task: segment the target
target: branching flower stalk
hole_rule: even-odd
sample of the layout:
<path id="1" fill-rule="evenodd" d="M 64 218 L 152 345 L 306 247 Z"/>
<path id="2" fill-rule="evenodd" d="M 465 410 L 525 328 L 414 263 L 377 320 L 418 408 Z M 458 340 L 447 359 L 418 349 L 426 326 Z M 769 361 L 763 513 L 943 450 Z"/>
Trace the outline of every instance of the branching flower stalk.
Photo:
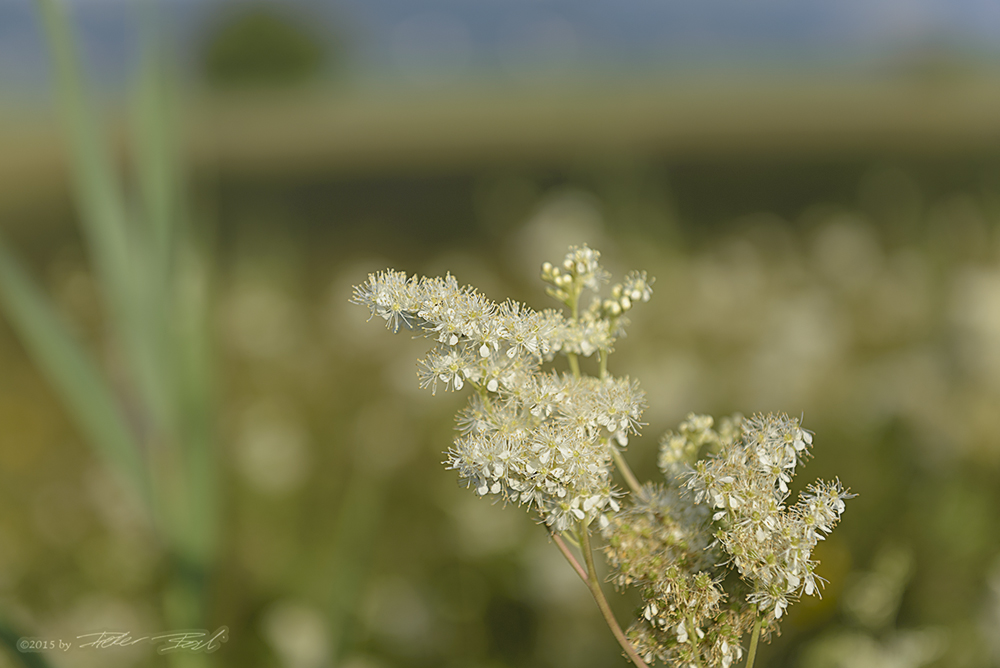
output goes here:
<path id="1" fill-rule="evenodd" d="M 433 349 L 417 365 L 422 388 L 460 391 L 468 384 L 475 390 L 457 418 L 458 435 L 445 461 L 476 494 L 530 507 L 547 527 L 558 548 L 591 591 L 610 629 L 633 664 L 642 667 L 659 660 L 668 665 L 727 668 L 743 657 L 742 638 L 752 630 L 750 661 L 760 638 L 769 640 L 788 606 L 803 594 L 818 595 L 821 583 L 811 551 L 838 522 L 849 494 L 838 481 L 814 483 L 793 505 L 787 505 L 790 480 L 813 440 L 796 419 L 779 414 L 714 418 L 692 415 L 661 440 L 659 461 L 663 482 L 640 484 L 622 454 L 639 429 L 645 398 L 636 381 L 608 373 L 608 358 L 628 323 L 626 313 L 638 303 L 650 301 L 653 280 L 643 272 L 631 272 L 603 298 L 598 295 L 610 277 L 599 263 L 600 252 L 585 246 L 571 247 L 560 267 L 545 262 L 540 273 L 549 294 L 567 309 L 536 311 L 515 301 L 493 302 L 471 287 L 460 287 L 454 277 L 419 278 L 391 270 L 372 275 L 355 289 L 352 301 L 366 307 L 395 333 L 402 327 L 422 332 L 435 341 Z M 638 586 L 645 604 L 626 633 L 621 630 L 611 611 L 597 575 L 591 545 L 595 527 L 617 587 Z M 583 374 L 578 359 L 598 355 L 598 377 Z M 566 357 L 569 374 L 543 368 L 561 355 Z M 727 591 L 722 585 L 729 570 L 739 574 Z M 616 468 L 629 490 L 621 490 L 612 479 Z M 574 556 L 566 541 L 579 547 L 585 567 Z M 581 299 L 587 291 L 594 295 L 582 310 Z"/>

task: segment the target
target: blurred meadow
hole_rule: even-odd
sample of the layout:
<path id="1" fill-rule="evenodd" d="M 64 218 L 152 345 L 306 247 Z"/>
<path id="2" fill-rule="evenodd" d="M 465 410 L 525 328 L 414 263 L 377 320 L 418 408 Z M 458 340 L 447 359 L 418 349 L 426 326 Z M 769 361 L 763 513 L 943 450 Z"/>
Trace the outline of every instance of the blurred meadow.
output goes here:
<path id="1" fill-rule="evenodd" d="M 419 9 L 400 0 L 276 3 L 0 0 L 0 668 L 235 667 L 625 666 L 587 591 L 528 513 L 474 498 L 441 464 L 463 397 L 419 390 L 414 366 L 428 342 L 390 333 L 349 302 L 352 286 L 385 267 L 429 275 L 450 273 L 490 295 L 548 307 L 538 268 L 580 242 L 598 249 L 614 275 L 636 267 L 656 277 L 651 307 L 639 310 L 610 363 L 614 373 L 638 378 L 648 396 L 647 425 L 627 453 L 640 478 L 656 479 L 657 438 L 690 413 L 786 411 L 816 433 L 814 457 L 797 483 L 836 476 L 856 494 L 839 529 L 816 550 L 829 583 L 822 597 L 791 606 L 780 637 L 762 648 L 758 665 L 798 668 L 1000 667 L 1000 10 L 986 2 L 647 2 L 426 0 Z M 160 655 L 150 646 L 23 653 L 17 638 L 66 639 L 101 630 L 153 632 L 226 626 L 229 638 L 216 653 Z M 619 621 L 628 622 L 639 600 L 612 595 Z"/>

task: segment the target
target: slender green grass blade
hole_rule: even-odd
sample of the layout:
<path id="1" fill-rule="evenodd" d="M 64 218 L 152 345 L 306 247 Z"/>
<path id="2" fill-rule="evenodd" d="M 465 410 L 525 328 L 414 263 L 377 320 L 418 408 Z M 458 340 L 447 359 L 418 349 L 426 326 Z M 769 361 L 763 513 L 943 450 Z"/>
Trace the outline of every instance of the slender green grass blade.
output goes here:
<path id="1" fill-rule="evenodd" d="M 155 8 L 145 2 L 141 8 L 143 54 L 133 102 L 132 127 L 135 163 L 149 240 L 159 268 L 166 279 L 172 263 L 178 222 L 181 179 L 175 147 L 177 143 L 171 83 L 161 41 L 156 29 Z"/>
<path id="2" fill-rule="evenodd" d="M 8 319 L 37 365 L 55 388 L 83 434 L 91 445 L 110 466 L 124 475 L 146 501 L 150 501 L 147 478 L 138 445 L 108 385 L 94 364 L 17 261 L 8 251 L 4 242 L 0 238 L 0 298 Z"/>
<path id="3" fill-rule="evenodd" d="M 175 284 L 175 304 L 172 331 L 174 338 L 175 372 L 178 382 L 178 402 L 183 425 L 182 447 L 191 502 L 195 505 L 187 526 L 192 552 L 205 561 L 210 561 L 215 553 L 218 536 L 218 480 L 215 448 L 213 388 L 210 314 L 210 272 L 205 250 L 199 251 L 191 242 L 178 255 L 177 274 Z"/>
<path id="4" fill-rule="evenodd" d="M 209 349 L 210 332 L 207 299 L 207 263 L 191 242 L 184 203 L 183 172 L 177 151 L 175 95 L 162 41 L 156 26 L 156 7 L 150 2 L 139 6 L 142 22 L 143 57 L 133 99 L 132 125 L 136 178 L 140 188 L 144 227 L 142 231 L 148 240 L 149 262 L 143 272 L 148 297 L 142 302 L 144 337 L 155 352 L 152 380 L 159 391 L 164 427 L 176 448 L 174 464 L 160 471 L 162 482 L 175 548 L 192 563 L 203 565 L 212 560 L 217 540 L 217 474 L 215 462 Z"/>
<path id="5" fill-rule="evenodd" d="M 176 338 L 173 326 L 175 301 L 174 295 L 177 269 L 176 247 L 180 218 L 181 181 L 179 162 L 176 156 L 171 88 L 162 46 L 156 27 L 156 8 L 149 2 L 140 5 L 142 56 L 132 98 L 132 143 L 134 159 L 135 181 L 139 187 L 143 226 L 135 231 L 137 237 L 141 236 L 147 255 L 143 267 L 136 269 L 142 280 L 142 298 L 136 306 L 138 317 L 135 326 L 143 347 L 135 352 L 145 358 L 135 360 L 143 366 L 145 392 L 149 406 L 160 426 L 171 438 L 183 440 L 183 419 L 176 356 Z"/>
<path id="6" fill-rule="evenodd" d="M 125 201 L 114 173 L 113 164 L 108 149 L 102 142 L 98 126 L 86 102 L 77 65 L 76 51 L 64 5 L 61 0 L 37 0 L 48 37 L 58 101 L 69 134 L 70 154 L 85 236 L 93 254 L 97 272 L 106 296 L 118 317 L 125 320 L 133 298 L 131 294 L 130 256 Z"/>
<path id="7" fill-rule="evenodd" d="M 73 174 L 84 233 L 106 303 L 110 306 L 116 333 L 129 360 L 129 371 L 139 390 L 145 415 L 159 430 L 170 429 L 170 385 L 163 351 L 164 323 L 167 319 L 164 283 L 167 267 L 151 250 L 152 243 L 148 230 L 131 225 L 125 200 L 110 152 L 84 93 L 76 51 L 64 0 L 37 0 L 50 47 L 57 98 L 68 133 Z M 159 183 L 165 179 L 148 179 Z"/>

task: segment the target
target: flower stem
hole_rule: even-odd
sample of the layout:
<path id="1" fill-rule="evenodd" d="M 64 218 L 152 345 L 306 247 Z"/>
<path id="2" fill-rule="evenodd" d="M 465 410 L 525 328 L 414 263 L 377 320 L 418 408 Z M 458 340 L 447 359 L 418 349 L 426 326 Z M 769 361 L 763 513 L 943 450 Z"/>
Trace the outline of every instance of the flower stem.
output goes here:
<path id="1" fill-rule="evenodd" d="M 567 356 L 569 363 L 570 368 L 575 378 L 581 378 L 581 373 L 577 355 L 574 353 L 567 353 Z"/>
<path id="2" fill-rule="evenodd" d="M 694 653 L 693 657 L 696 668 L 703 668 L 701 661 L 698 655 L 699 653 L 697 642 L 692 642 L 692 646 Z M 685 619 L 687 627 L 688 627 L 690 636 L 697 636 L 697 628 L 690 616 L 686 616 Z M 692 638 L 692 640 L 696 640 L 696 638 Z"/>
<path id="3" fill-rule="evenodd" d="M 751 643 L 750 645 L 746 668 L 753 668 L 759 639 L 763 622 L 763 618 L 758 611 L 756 617 L 752 633 Z"/>
<path id="4" fill-rule="evenodd" d="M 573 290 L 567 303 L 571 310 L 571 320 L 574 324 L 578 322 L 579 306 L 579 299 L 582 288 L 578 279 L 574 284 Z M 570 368 L 575 378 L 580 378 L 581 374 L 578 357 L 575 353 L 567 353 Z"/>
<path id="5" fill-rule="evenodd" d="M 627 638 L 617 622 L 601 589 L 594 565 L 588 527 L 581 522 L 579 526 L 579 532 L 581 548 L 587 567 L 587 577 L 586 582 L 591 591 L 606 622 L 627 656 L 637 668 L 648 668 L 648 664 L 643 661 Z"/>
<path id="6" fill-rule="evenodd" d="M 563 538 L 550 529 L 550 535 L 566 559 L 574 569 L 586 585 L 588 582 L 587 573 L 579 563 L 567 546 Z"/>
<path id="7" fill-rule="evenodd" d="M 601 350 L 603 351 L 598 351 L 599 365 L 599 379 L 604 380 L 607 376 L 607 364 L 609 355 L 609 351 L 605 351 Z"/>
<path id="8" fill-rule="evenodd" d="M 617 448 L 611 445 L 610 449 L 616 466 L 631 490 L 637 497 L 644 497 L 641 485 L 624 458 Z"/>

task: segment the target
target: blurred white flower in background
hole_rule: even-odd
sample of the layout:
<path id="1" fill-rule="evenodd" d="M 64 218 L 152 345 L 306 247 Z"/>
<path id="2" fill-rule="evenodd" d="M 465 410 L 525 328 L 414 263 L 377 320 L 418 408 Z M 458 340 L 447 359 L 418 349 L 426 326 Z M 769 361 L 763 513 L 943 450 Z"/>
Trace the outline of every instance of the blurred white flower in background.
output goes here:
<path id="1" fill-rule="evenodd" d="M 235 463 L 244 480 L 258 491 L 275 494 L 287 493 L 299 487 L 307 475 L 310 461 L 309 440 L 305 425 L 290 407 L 275 399 L 261 399 L 247 407 L 243 412 L 235 445 Z"/>
<path id="2" fill-rule="evenodd" d="M 285 598 L 273 604 L 264 613 L 261 624 L 263 635 L 280 659 L 282 668 L 320 668 L 329 665 L 330 651 L 327 620 L 321 612 L 306 604 Z"/>
<path id="3" fill-rule="evenodd" d="M 252 358 L 269 359 L 287 355 L 297 343 L 299 334 L 304 330 L 297 304 L 280 290 L 273 286 L 246 281 L 237 284 L 222 303 L 222 323 L 227 342 L 239 352 Z"/>
<path id="4" fill-rule="evenodd" d="M 615 247 L 604 235 L 605 221 L 597 198 L 589 192 L 574 188 L 561 188 L 546 194 L 538 203 L 521 230 L 513 240 L 513 246 L 506 255 L 516 266 L 517 275 L 534 278 L 539 268 L 546 260 L 563 255 L 568 246 L 582 241 L 591 246 L 605 249 L 605 253 L 610 254 L 607 249 Z"/>
<path id="5" fill-rule="evenodd" d="M 965 371 L 995 391 L 1000 391 L 1000 267 L 966 267 L 954 277 L 950 302 L 950 319 L 959 337 L 959 352 Z"/>

